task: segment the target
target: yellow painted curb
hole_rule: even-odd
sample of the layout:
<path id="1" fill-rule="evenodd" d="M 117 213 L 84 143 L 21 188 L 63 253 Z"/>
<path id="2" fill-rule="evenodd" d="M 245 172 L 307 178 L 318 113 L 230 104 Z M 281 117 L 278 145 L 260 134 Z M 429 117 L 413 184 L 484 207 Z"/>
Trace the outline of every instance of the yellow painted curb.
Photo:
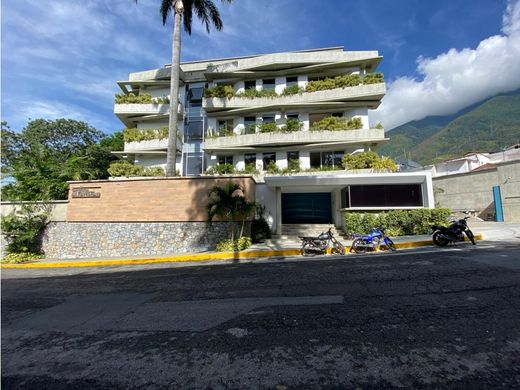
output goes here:
<path id="1" fill-rule="evenodd" d="M 301 254 L 300 249 L 294 248 L 292 249 L 268 250 L 255 250 L 240 252 L 201 253 L 197 254 L 178 255 L 169 257 L 161 257 L 141 259 L 107 259 L 83 261 L 70 261 L 48 262 L 17 264 L 2 264 L 1 269 L 30 269 L 53 268 L 95 267 L 106 266 L 129 265 L 138 265 L 173 262 L 190 262 L 214 260 L 223 260 L 242 259 L 264 257 L 275 257 L 296 256 Z M 400 249 L 419 247 L 433 245 L 431 240 L 397 243 L 395 247 Z M 483 240 L 482 234 L 475 234 L 475 240 Z M 346 250 L 348 254 L 351 248 L 346 246 Z"/>

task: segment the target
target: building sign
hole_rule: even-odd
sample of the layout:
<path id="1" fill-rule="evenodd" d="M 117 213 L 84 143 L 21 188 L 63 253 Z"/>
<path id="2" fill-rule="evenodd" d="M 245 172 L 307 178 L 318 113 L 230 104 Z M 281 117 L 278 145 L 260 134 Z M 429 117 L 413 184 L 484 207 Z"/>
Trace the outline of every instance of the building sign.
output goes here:
<path id="1" fill-rule="evenodd" d="M 79 188 L 73 188 L 72 193 L 72 198 L 100 198 L 101 194 L 102 193 L 98 192 L 92 190 L 88 188 L 81 187 Z"/>

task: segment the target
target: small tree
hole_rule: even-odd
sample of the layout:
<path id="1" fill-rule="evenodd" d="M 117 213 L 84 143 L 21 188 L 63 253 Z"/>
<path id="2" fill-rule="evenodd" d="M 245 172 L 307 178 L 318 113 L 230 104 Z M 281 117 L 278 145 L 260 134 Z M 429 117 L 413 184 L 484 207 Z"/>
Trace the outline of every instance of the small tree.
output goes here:
<path id="1" fill-rule="evenodd" d="M 208 217 L 210 223 L 215 217 L 231 222 L 230 235 L 231 241 L 235 242 L 235 230 L 237 229 L 238 221 L 241 221 L 241 227 L 238 238 L 242 237 L 246 219 L 254 213 L 255 209 L 256 203 L 247 201 L 245 197 L 244 190 L 238 183 L 229 182 L 222 187 L 218 186 L 212 187 L 207 194 L 209 198 L 207 207 Z"/>
<path id="2" fill-rule="evenodd" d="M 48 222 L 49 211 L 47 206 L 36 204 L 23 204 L 20 209 L 14 211 L 10 214 L 2 218 L 1 224 L 2 232 L 8 243 L 6 248 L 8 253 L 40 253 L 41 249 L 41 235 Z"/>

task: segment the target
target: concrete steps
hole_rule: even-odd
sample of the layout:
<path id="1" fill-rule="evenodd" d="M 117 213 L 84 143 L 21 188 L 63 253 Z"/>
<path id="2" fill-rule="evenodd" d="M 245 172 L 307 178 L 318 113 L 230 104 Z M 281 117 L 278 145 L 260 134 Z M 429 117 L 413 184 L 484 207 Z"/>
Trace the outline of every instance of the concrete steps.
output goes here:
<path id="1" fill-rule="evenodd" d="M 344 244 L 346 244 L 346 240 L 342 229 L 337 229 L 333 224 L 284 224 L 282 227 L 282 235 L 273 235 L 270 240 L 266 240 L 265 245 L 272 248 L 294 247 L 298 247 L 301 245 L 301 241 L 297 236 L 318 236 L 322 233 L 327 232 L 330 227 L 335 238 Z"/>

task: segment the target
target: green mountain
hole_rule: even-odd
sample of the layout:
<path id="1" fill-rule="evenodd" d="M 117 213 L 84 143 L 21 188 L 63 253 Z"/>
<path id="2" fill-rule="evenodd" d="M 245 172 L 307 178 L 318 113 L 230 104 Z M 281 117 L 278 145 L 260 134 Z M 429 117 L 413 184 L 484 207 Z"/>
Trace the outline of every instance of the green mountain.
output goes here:
<path id="1" fill-rule="evenodd" d="M 513 93 L 498 95 L 482 102 L 471 106 L 455 114 L 447 116 L 433 116 L 417 121 L 412 121 L 389 131 L 386 135 L 390 140 L 378 150 L 380 154 L 398 158 L 406 157 L 419 162 L 424 165 L 440 161 L 472 151 L 493 152 L 513 144 L 520 143 L 520 90 Z"/>

